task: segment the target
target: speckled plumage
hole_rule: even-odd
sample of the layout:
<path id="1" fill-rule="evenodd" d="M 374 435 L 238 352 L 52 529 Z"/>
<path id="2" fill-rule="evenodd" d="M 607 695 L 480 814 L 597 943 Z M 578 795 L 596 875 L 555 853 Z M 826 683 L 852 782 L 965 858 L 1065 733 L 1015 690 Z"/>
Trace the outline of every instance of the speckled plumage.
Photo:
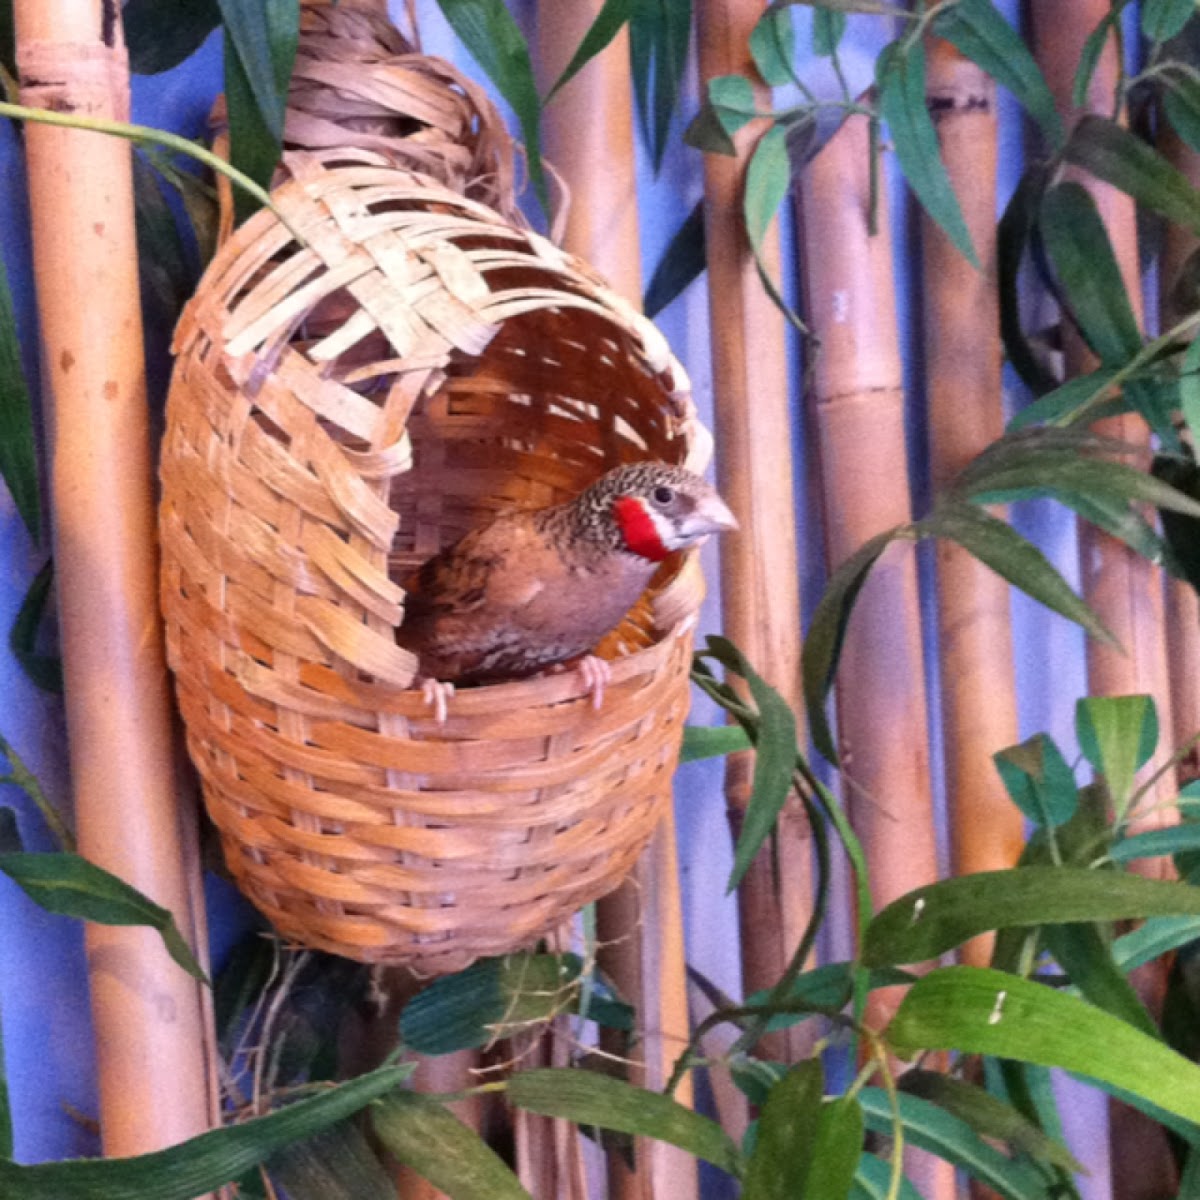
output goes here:
<path id="1" fill-rule="evenodd" d="M 672 549 L 685 548 L 710 533 L 734 527 L 733 517 L 709 484 L 685 469 L 652 461 L 615 468 L 570 502 L 539 510 L 507 512 L 471 532 L 424 564 L 411 582 L 398 642 L 418 655 L 422 677 L 454 683 L 482 683 L 525 677 L 588 653 L 632 608 L 654 574 L 657 562 L 629 549 L 613 505 L 624 497 L 638 498 L 661 519 Z"/>

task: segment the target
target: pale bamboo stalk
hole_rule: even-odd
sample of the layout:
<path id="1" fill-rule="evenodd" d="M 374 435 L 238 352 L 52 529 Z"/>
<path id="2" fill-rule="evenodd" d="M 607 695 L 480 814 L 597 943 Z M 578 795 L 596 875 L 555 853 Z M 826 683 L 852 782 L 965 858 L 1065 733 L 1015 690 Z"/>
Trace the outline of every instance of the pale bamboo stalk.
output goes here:
<path id="1" fill-rule="evenodd" d="M 995 275 L 997 139 L 996 88 L 989 76 L 940 38 L 929 44 L 927 87 L 943 157 L 983 269 L 973 267 L 932 220 L 922 213 L 924 331 L 928 377 L 931 471 L 936 490 L 945 487 L 957 472 L 1003 432 L 1001 369 L 1002 360 Z M 960 547 L 946 541 L 937 545 L 938 633 L 946 785 L 954 869 L 958 875 L 1013 866 L 1024 843 L 1022 815 L 1009 799 L 991 759 L 994 752 L 1018 741 L 1009 584 Z M 993 937 L 976 938 L 961 950 L 962 961 L 984 967 L 990 960 Z"/>
<path id="2" fill-rule="evenodd" d="M 1170 688 L 1164 640 L 1164 604 L 1162 579 L 1156 567 L 1118 541 L 1081 521 L 1079 535 L 1083 595 L 1117 639 L 1121 650 L 1089 639 L 1087 652 L 1089 690 L 1094 696 L 1149 692 L 1157 703 L 1162 729 L 1173 729 Z M 1175 1191 L 1176 1175 L 1161 1126 L 1116 1101 L 1109 1106 L 1114 1200 L 1149 1200 Z M 1108 0 L 1078 0 L 1067 9 L 1051 0 L 1032 0 L 1035 53 L 1068 126 L 1080 114 L 1071 104 L 1072 81 L 1085 39 L 1109 11 Z M 1091 192 L 1107 228 L 1135 314 L 1142 317 L 1135 206 L 1129 197 L 1087 175 L 1079 177 Z M 1118 76 L 1117 45 L 1110 36 L 1094 73 L 1084 110 L 1109 113 Z M 1166 980 L 1164 967 L 1150 963 L 1134 976 L 1138 991 L 1153 1011 L 1159 1011 Z M 1145 445 L 1150 437 L 1140 418 L 1125 416 L 1096 423 L 1098 433 Z M 1066 330 L 1065 355 L 1069 376 L 1093 369 L 1096 361 L 1073 331 Z M 1161 808 L 1136 825 L 1137 829 L 1167 824 L 1175 817 Z M 1145 874 L 1160 874 L 1169 867 L 1160 859 L 1134 865 Z M 1171 782 L 1165 777 L 1151 794 L 1154 801 L 1168 798 Z M 1151 770 L 1161 762 L 1161 754 L 1150 764 Z"/>
<path id="3" fill-rule="evenodd" d="M 835 568 L 875 534 L 911 520 L 905 432 L 904 399 L 887 206 L 880 195 L 877 235 L 869 234 L 870 136 L 866 118 L 850 117 L 801 174 L 802 261 L 810 326 L 820 343 L 812 373 L 811 407 L 818 438 L 829 566 Z M 836 692 L 842 774 L 852 819 L 866 852 L 873 902 L 879 907 L 938 876 L 916 562 L 909 542 L 885 550 L 862 589 L 845 639 Z M 927 1200 L 950 1200 L 954 1194 L 954 1171 L 941 1159 L 915 1154 L 906 1157 L 906 1171 Z M 883 1027 L 899 1000 L 892 990 L 873 993 L 866 1012 L 871 1025 Z"/>
<path id="4" fill-rule="evenodd" d="M 590 262 L 627 301 L 640 308 L 642 287 L 637 182 L 628 33 L 623 29 L 609 46 L 568 83 L 545 110 L 544 152 L 565 184 L 569 204 L 562 236 L 563 247 Z M 638 1016 L 638 1061 L 631 1070 L 635 1082 L 661 1089 L 688 1034 L 685 968 L 674 815 L 670 808 L 626 884 L 597 904 L 598 962 L 635 1006 Z M 652 1200 L 653 1196 L 695 1197 L 699 1188 L 696 1159 L 663 1142 L 639 1138 L 632 1171 L 620 1153 L 608 1154 L 609 1195 L 620 1200 Z M 602 8 L 601 0 L 584 0 L 575 4 L 541 3 L 538 14 L 537 69 L 543 94 L 551 88 Z M 676 1095 L 683 1103 L 691 1103 L 690 1079 Z"/>
<path id="5" fill-rule="evenodd" d="M 1173 745 L 1178 748 L 1200 732 L 1200 602 L 1192 585 L 1171 578 L 1167 583 L 1166 632 L 1170 678 Z M 1172 300 L 1172 287 L 1188 257 L 1200 247 L 1200 241 L 1180 224 L 1166 223 L 1159 265 L 1160 297 L 1160 328 L 1168 328 L 1183 316 Z M 1167 128 L 1160 133 L 1159 148 L 1174 165 L 1186 175 L 1195 187 L 1200 188 L 1200 157 Z M 1194 749 L 1180 766 L 1178 783 L 1183 784 L 1200 776 L 1200 756 Z"/>
<path id="6" fill-rule="evenodd" d="M 171 910 L 184 935 L 196 945 L 199 860 L 183 853 L 184 828 L 196 818 L 177 804 L 168 686 L 158 617 L 152 468 L 150 463 L 129 144 L 103 135 L 30 124 L 25 131 L 51 457 L 55 552 L 75 809 L 80 851 Z M 159 1148 L 203 1132 L 218 1113 L 212 1026 L 204 1020 L 200 986 L 169 958 L 157 933 L 147 929 L 87 925 L 85 932 L 98 1070 L 102 1139 L 106 1155 L 130 1155 Z M 94 117 L 128 119 L 128 71 L 117 6 L 97 0 L 17 0 L 15 12 L 23 103 Z"/>
<path id="7" fill-rule="evenodd" d="M 736 136 L 737 157 L 705 155 L 705 221 L 718 481 L 742 528 L 721 541 L 721 612 L 725 631 L 762 675 L 801 714 L 799 573 L 793 483 L 792 436 L 784 319 L 761 286 L 742 217 L 743 180 L 750 154 L 763 126 L 755 121 Z M 748 993 L 777 983 L 799 942 L 814 905 L 811 835 L 800 807 L 790 803 L 779 817 L 776 855 L 764 848 L 738 888 L 743 986 Z M 734 72 L 754 81 L 756 102 L 765 108 L 770 96 L 757 74 L 748 50 L 748 38 L 763 9 L 758 0 L 702 0 L 695 6 L 701 81 Z M 746 753 L 729 758 L 725 784 L 731 832 L 737 838 L 750 794 L 752 758 Z M 798 1059 L 811 1051 L 812 1036 L 807 1024 L 764 1039 L 762 1052 L 776 1058 Z M 765 238 L 760 252 L 768 273 L 780 278 L 780 242 L 774 228 Z"/>

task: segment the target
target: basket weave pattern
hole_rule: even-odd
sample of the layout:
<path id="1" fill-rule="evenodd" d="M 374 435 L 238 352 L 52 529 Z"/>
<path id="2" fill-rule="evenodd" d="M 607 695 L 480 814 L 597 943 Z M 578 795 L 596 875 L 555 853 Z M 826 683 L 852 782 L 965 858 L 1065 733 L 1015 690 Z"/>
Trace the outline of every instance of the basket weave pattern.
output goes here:
<path id="1" fill-rule="evenodd" d="M 703 591 L 694 555 L 668 562 L 643 600 L 598 651 L 613 661 L 613 682 L 598 713 L 573 672 L 460 691 L 441 727 L 411 684 L 416 663 L 394 640 L 403 615 L 403 580 L 431 554 L 501 508 L 550 504 L 575 494 L 616 463 L 654 457 L 703 470 L 711 445 L 691 406 L 686 377 L 656 330 L 580 263 L 539 236 L 428 179 L 396 168 L 370 149 L 291 154 L 290 181 L 274 194 L 287 226 L 266 211 L 249 220 L 222 248 L 180 323 L 162 464 L 162 593 L 170 658 L 192 755 L 233 876 L 285 937 L 362 960 L 405 963 L 434 974 L 528 944 L 620 881 L 644 846 L 666 803 L 688 699 L 689 625 Z"/>

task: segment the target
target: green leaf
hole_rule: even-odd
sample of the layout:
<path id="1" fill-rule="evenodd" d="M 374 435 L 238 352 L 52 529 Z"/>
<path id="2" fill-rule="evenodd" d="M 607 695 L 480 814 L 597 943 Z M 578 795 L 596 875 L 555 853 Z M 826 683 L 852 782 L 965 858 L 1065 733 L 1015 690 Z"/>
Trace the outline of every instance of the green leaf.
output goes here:
<path id="1" fill-rule="evenodd" d="M 910 187 L 928 214 L 941 228 L 972 265 L 979 266 L 962 211 L 941 158 L 937 135 L 927 108 L 925 58 L 922 44 L 918 40 L 902 50 L 898 42 L 888 46 L 880 56 L 877 68 L 880 112 L 890 131 L 897 158 Z"/>
<path id="2" fill-rule="evenodd" d="M 630 25 L 631 68 L 641 127 L 656 173 L 661 167 L 672 119 L 677 108 L 685 77 L 692 20 L 692 0 L 634 0 L 634 10 Z"/>
<path id="3" fill-rule="evenodd" d="M 453 1200 L 531 1200 L 529 1194 L 499 1156 L 474 1132 L 437 1101 L 413 1092 L 397 1092 L 372 1107 L 372 1121 L 375 1132 L 389 1153 Z"/>
<path id="4" fill-rule="evenodd" d="M 38 635 L 47 607 L 53 584 L 53 560 L 48 560 L 34 577 L 22 602 L 9 633 L 9 649 L 30 680 L 41 690 L 57 694 L 63 691 L 62 662 L 57 655 L 39 653 L 37 647 Z"/>
<path id="5" fill-rule="evenodd" d="M 1103 777 L 1119 811 L 1124 809 L 1132 790 L 1136 771 L 1150 759 L 1158 742 L 1159 733 L 1157 715 L 1153 699 L 1147 695 L 1113 697 L 1090 697 L 1079 700 L 1076 707 L 1076 732 L 1081 750 L 1089 762 Z"/>
<path id="6" fill-rule="evenodd" d="M 706 239 L 703 201 L 698 201 L 675 233 L 654 271 L 644 296 L 643 305 L 647 317 L 654 318 L 685 290 L 706 268 Z"/>
<path id="7" fill-rule="evenodd" d="M 660 1093 L 639 1088 L 618 1079 L 584 1070 L 551 1068 L 517 1072 L 509 1081 L 508 1096 L 513 1104 L 528 1111 L 570 1120 L 584 1127 L 589 1125 L 667 1142 L 737 1177 L 742 1173 L 742 1159 L 737 1147 L 719 1125 Z"/>
<path id="8" fill-rule="evenodd" d="M 752 85 L 744 76 L 734 74 L 715 77 L 709 80 L 707 90 L 708 99 L 724 131 L 731 136 L 751 121 L 755 114 L 755 99 Z"/>
<path id="9" fill-rule="evenodd" d="M 1002 577 L 1050 609 L 1081 625 L 1096 640 L 1112 643 L 1114 639 L 1091 608 L 1075 592 L 1043 553 L 1008 524 L 974 505 L 954 503 L 946 499 L 916 527 L 922 534 L 950 538 Z"/>
<path id="10" fill-rule="evenodd" d="M 1082 117 L 1072 132 L 1065 150 L 1067 160 L 1085 168 L 1096 176 L 1130 195 L 1139 203 L 1159 213 L 1168 220 L 1200 236 L 1200 196 L 1187 177 L 1150 145 L 1124 127 L 1106 118 L 1091 114 Z"/>
<path id="11" fill-rule="evenodd" d="M 1179 388 L 1182 414 L 1192 437 L 1194 445 L 1200 446 L 1200 338 L 1194 338 L 1188 347 L 1180 367 Z"/>
<path id="12" fill-rule="evenodd" d="M 766 83 L 773 87 L 786 86 L 793 82 L 794 75 L 795 35 L 790 13 L 784 9 L 765 12 L 751 31 L 749 46 L 756 67 Z"/>
<path id="13" fill-rule="evenodd" d="M 804 1196 L 811 1200 L 842 1200 L 850 1195 L 862 1152 L 864 1137 L 864 1115 L 858 1100 L 851 1096 L 841 1096 L 822 1106 L 809 1170 L 806 1177 Z"/>
<path id="14" fill-rule="evenodd" d="M 904 1056 L 924 1049 L 954 1049 L 962 1053 L 979 1053 L 1068 1070 L 1124 1089 L 1190 1121 L 1200 1120 L 1200 1068 L 1162 1043 L 1084 1001 L 1014 975 L 982 968 L 952 967 L 932 971 L 911 988 L 885 1033 L 890 1044 Z"/>
<path id="15" fill-rule="evenodd" d="M 128 0 L 121 12 L 130 69 L 134 73 L 147 75 L 156 74 L 174 68 L 192 55 L 203 43 L 221 21 L 221 10 L 217 0 Z"/>
<path id="16" fill-rule="evenodd" d="M 240 1018 L 270 985 L 278 965 L 279 953 L 275 940 L 263 936 L 261 930 L 255 929 L 242 938 L 233 948 L 215 980 L 213 1000 L 216 1031 L 221 1051 L 227 1060 L 233 1057 L 234 1041 L 241 1031 Z"/>
<path id="17" fill-rule="evenodd" d="M 277 1152 L 266 1164 L 273 1183 L 283 1185 L 289 1200 L 396 1200 L 396 1187 L 358 1126 L 348 1122 L 343 1122 L 308 1139 Z"/>
<path id="18" fill-rule="evenodd" d="M 1130 972 L 1161 955 L 1200 938 L 1200 917 L 1186 916 L 1182 917 L 1157 917 L 1149 919 L 1139 928 L 1115 940 L 1112 949 L 1114 958 L 1123 971 Z"/>
<path id="19" fill-rule="evenodd" d="M 225 89 L 230 135 L 231 163 L 264 188 L 269 188 L 281 151 L 287 94 L 298 42 L 299 0 L 266 0 L 260 5 L 242 5 L 233 0 L 220 0 L 225 30 Z M 243 189 L 234 189 L 234 204 L 240 221 L 257 209 L 257 201 Z"/>
<path id="20" fill-rule="evenodd" d="M 117 877 L 73 853 L 18 853 L 0 854 L 0 872 L 8 876 L 37 904 L 49 913 L 118 926 L 149 925 L 159 932 L 171 957 L 194 978 L 207 983 L 205 975 L 179 931 L 171 914 Z"/>
<path id="21" fill-rule="evenodd" d="M 1200 887 L 1074 866 L 1030 866 L 1013 869 L 970 874 L 915 889 L 885 907 L 869 925 L 862 960 L 867 967 L 919 962 L 934 958 L 985 931 L 1016 927 L 1033 927 L 1066 922 L 1104 921 L 1200 913 Z"/>
<path id="22" fill-rule="evenodd" d="M 806 1183 L 816 1146 L 823 1097 L 824 1081 L 821 1060 L 814 1058 L 794 1066 L 769 1091 L 758 1122 L 758 1132 L 753 1152 L 746 1166 L 743 1200 L 799 1200 L 808 1194 Z M 856 1147 L 855 1162 L 861 1146 Z"/>
<path id="23" fill-rule="evenodd" d="M 1151 563 L 1161 563 L 1174 574 L 1180 573 L 1173 553 L 1154 528 L 1140 512 L 1125 501 L 1058 491 L 1054 496 L 1084 519 L 1126 544 Z"/>
<path id="24" fill-rule="evenodd" d="M 37 543 L 41 536 L 41 519 L 37 461 L 33 430 L 32 403 L 23 372 L 12 298 L 2 255 L 0 257 L 0 474 L 31 537 Z"/>
<path id="25" fill-rule="evenodd" d="M 1078 923 L 1043 927 L 1042 934 L 1046 947 L 1069 977 L 1082 996 L 1091 1003 L 1155 1038 L 1159 1036 L 1158 1030 L 1126 976 L 1114 960 L 1108 941 L 1096 924 Z"/>
<path id="26" fill-rule="evenodd" d="M 1193 515 L 1183 515 L 1161 508 L 1159 514 L 1165 541 L 1171 549 L 1173 559 L 1182 575 L 1194 589 L 1200 589 L 1200 522 Z M 1151 469 L 1154 475 L 1180 492 L 1194 498 L 1200 496 L 1200 469 L 1192 459 L 1159 454 L 1154 458 Z"/>
<path id="27" fill-rule="evenodd" d="M 1129 836 L 1115 842 L 1109 850 L 1109 855 L 1115 862 L 1125 863 L 1140 859 L 1172 855 L 1187 852 L 1200 851 L 1200 824 L 1189 823 L 1168 826 Z"/>
<path id="28" fill-rule="evenodd" d="M 903 526 L 877 534 L 837 567 L 830 577 L 812 618 L 802 651 L 802 678 L 807 714 L 814 745 L 830 762 L 837 763 L 837 753 L 825 712 L 825 701 L 833 682 L 853 607 L 872 567 L 890 543 L 900 536 L 911 536 L 910 527 Z"/>
<path id="29" fill-rule="evenodd" d="M 1166 85 L 1162 95 L 1164 112 L 1175 132 L 1191 149 L 1200 151 L 1200 82 L 1191 75 L 1182 71 L 1164 74 L 1163 79 Z"/>
<path id="30" fill-rule="evenodd" d="M 1121 366 L 1140 351 L 1143 343 L 1108 235 L 1091 194 L 1078 183 L 1066 182 L 1051 187 L 1043 196 L 1040 223 L 1042 241 L 1070 310 L 1086 341 L 1106 366 Z"/>
<path id="31" fill-rule="evenodd" d="M 568 64 L 545 97 L 544 105 L 548 105 L 557 93 L 589 62 L 603 51 L 632 18 L 636 0 L 605 0 L 604 4 L 584 36 Z"/>
<path id="32" fill-rule="evenodd" d="M 796 978 L 775 1015 L 771 1017 L 766 1029 L 767 1033 L 788 1028 L 819 1012 L 843 1008 L 852 999 L 854 982 L 855 966 L 848 961 L 828 964 L 803 973 Z M 910 984 L 915 978 L 912 974 L 892 967 L 869 972 L 868 989 Z M 773 989 L 763 989 L 748 996 L 744 1002 L 746 1006 L 771 1007 L 770 1000 Z M 783 1005 L 788 1005 L 792 1011 L 783 1011 Z M 811 1006 L 808 1011 L 799 1011 L 806 1005 Z"/>
<path id="33" fill-rule="evenodd" d="M 189 1200 L 239 1178 L 282 1148 L 341 1121 L 398 1086 L 412 1072 L 412 1065 L 380 1069 L 295 1103 L 279 1111 L 206 1133 L 170 1148 L 134 1157 L 78 1160 L 24 1166 L 0 1158 L 0 1194 L 30 1200 Z"/>
<path id="34" fill-rule="evenodd" d="M 986 1184 L 1006 1200 L 1043 1200 L 1046 1194 L 1045 1178 L 1028 1163 L 1008 1158 L 977 1135 L 966 1122 L 923 1099 L 901 1092 L 896 1098 L 907 1141 L 963 1169 Z M 859 1092 L 868 1130 L 890 1135 L 894 1117 L 891 1100 L 882 1088 L 868 1087 Z M 898 1022 L 894 1020 L 887 1030 L 890 1037 Z"/>
<path id="35" fill-rule="evenodd" d="M 1087 106 L 1089 89 L 1106 42 L 1124 4 L 1123 0 L 1119 0 L 1112 11 L 1104 15 L 1085 41 L 1080 53 L 1072 88 L 1072 105 L 1079 109 Z"/>
<path id="36" fill-rule="evenodd" d="M 707 640 L 708 653 L 745 680 L 759 715 L 755 744 L 755 757 L 751 796 L 744 814 L 727 891 L 732 892 L 739 884 L 774 827 L 781 810 L 792 790 L 797 751 L 797 733 L 795 715 L 777 691 L 767 684 L 733 643 L 722 637 L 710 636 Z"/>
<path id="37" fill-rule="evenodd" d="M 1063 422 L 1084 405 L 1106 390 L 1118 373 L 1118 368 L 1110 367 L 1100 369 L 1068 380 L 1045 394 L 1014 415 L 1006 429 L 1006 433 L 1012 433 L 1043 422 L 1052 423 Z"/>
<path id="38" fill-rule="evenodd" d="M 462 971 L 433 981 L 405 1006 L 400 1019 L 401 1036 L 406 1045 L 421 1054 L 438 1055 L 486 1045 L 516 1028 L 547 1021 L 559 1013 L 579 1011 L 583 961 L 575 954 L 516 954 L 508 956 L 482 959 Z M 632 1029 L 633 1019 L 629 1006 L 598 993 L 594 982 L 587 1015 L 600 1023 L 623 1029 Z"/>
<path id="39" fill-rule="evenodd" d="M 956 1077 L 915 1067 L 900 1076 L 899 1086 L 903 1092 L 929 1102 L 965 1123 L 979 1136 L 1006 1142 L 1013 1152 L 1023 1153 L 1036 1160 L 1075 1173 L 1087 1171 L 1062 1143 L 1049 1136 L 1044 1130 L 1011 1105 L 984 1089 Z"/>
<path id="40" fill-rule="evenodd" d="M 906 10 L 884 0 L 772 0 L 768 7 L 768 11 L 780 10 L 794 5 L 801 4 L 819 9 L 824 9 L 842 13 L 860 13 L 904 17 L 911 15 Z"/>
<path id="41" fill-rule="evenodd" d="M 135 210 L 138 263 L 144 310 L 169 327 L 173 327 L 195 288 L 195 281 L 187 262 L 181 238 L 172 213 L 160 188 L 156 173 L 139 153 L 133 154 Z"/>
<path id="42" fill-rule="evenodd" d="M 681 763 L 722 756 L 752 748 L 752 743 L 744 730 L 736 725 L 718 726 L 684 726 L 683 743 L 679 761 Z"/>
<path id="43" fill-rule="evenodd" d="M 1039 124 L 1051 147 L 1058 148 L 1064 140 L 1064 129 L 1051 92 L 1026 43 L 989 0 L 960 0 L 956 4 L 941 11 L 933 22 L 934 33 L 948 41 L 1011 93 Z"/>
<path id="44" fill-rule="evenodd" d="M 845 12 L 820 8 L 813 11 L 811 32 L 812 50 L 817 57 L 830 57 L 837 51 L 846 30 L 847 20 Z"/>
<path id="45" fill-rule="evenodd" d="M 791 180 L 791 166 L 788 145 L 788 128 L 777 123 L 766 130 L 756 145 L 746 170 L 743 198 L 743 212 L 748 236 L 760 279 L 777 306 L 801 329 L 803 324 L 786 303 L 780 288 L 770 276 L 762 255 L 762 244 L 780 206 L 787 196 Z"/>
<path id="46" fill-rule="evenodd" d="M 1142 0 L 1140 19 L 1142 33 L 1147 39 L 1158 42 L 1168 40 L 1182 31 L 1188 20 L 1196 11 L 1196 0 Z"/>
<path id="47" fill-rule="evenodd" d="M 853 1189 L 850 1194 L 850 1200 L 892 1200 L 891 1186 L 892 1166 L 874 1155 L 864 1152 L 860 1159 Z M 921 1200 L 920 1195 L 906 1177 L 900 1176 L 900 1190 L 896 1193 L 895 1200 Z"/>
<path id="48" fill-rule="evenodd" d="M 1071 819 L 1077 809 L 1078 799 L 1074 774 L 1054 742 L 1044 734 L 1037 734 L 1023 742 L 995 753 L 993 758 L 1009 796 L 1026 817 L 1039 826 L 1054 828 Z"/>
<path id="49" fill-rule="evenodd" d="M 1008 360 L 1026 385 L 1037 395 L 1057 388 L 1058 381 L 1039 361 L 1021 327 L 1019 278 L 1021 265 L 1036 226 L 1042 196 L 1051 178 L 1048 168 L 1036 164 L 1023 174 L 1003 213 L 997 229 L 997 283 L 1001 337 Z"/>

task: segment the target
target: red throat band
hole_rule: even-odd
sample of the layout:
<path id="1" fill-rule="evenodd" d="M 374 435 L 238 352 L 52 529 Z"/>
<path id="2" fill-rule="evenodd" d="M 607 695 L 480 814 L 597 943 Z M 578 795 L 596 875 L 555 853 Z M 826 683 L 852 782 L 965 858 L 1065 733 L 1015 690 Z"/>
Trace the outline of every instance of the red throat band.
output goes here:
<path id="1" fill-rule="evenodd" d="M 661 562 L 671 553 L 661 540 L 653 518 L 641 500 L 635 497 L 626 496 L 617 498 L 613 505 L 613 513 L 628 550 L 653 562 Z"/>

